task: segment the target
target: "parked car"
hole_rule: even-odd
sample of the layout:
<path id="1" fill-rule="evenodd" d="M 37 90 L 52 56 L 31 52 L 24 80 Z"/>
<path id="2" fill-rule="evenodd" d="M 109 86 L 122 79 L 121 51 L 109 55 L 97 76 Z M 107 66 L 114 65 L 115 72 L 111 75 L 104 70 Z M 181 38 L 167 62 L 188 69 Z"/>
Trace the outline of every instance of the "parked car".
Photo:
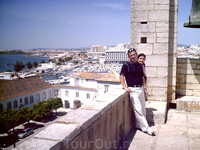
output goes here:
<path id="1" fill-rule="evenodd" d="M 33 128 L 28 128 L 24 129 L 21 133 L 18 134 L 18 138 L 23 138 L 33 133 Z"/>

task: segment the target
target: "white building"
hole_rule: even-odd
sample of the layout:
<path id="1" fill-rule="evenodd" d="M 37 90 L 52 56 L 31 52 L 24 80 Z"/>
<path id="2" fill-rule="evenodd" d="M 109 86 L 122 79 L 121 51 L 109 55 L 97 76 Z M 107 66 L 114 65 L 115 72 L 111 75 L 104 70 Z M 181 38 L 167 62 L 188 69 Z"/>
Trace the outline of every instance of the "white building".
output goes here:
<path id="1" fill-rule="evenodd" d="M 0 105 L 0 112 L 7 108 L 10 109 L 17 109 L 17 110 L 23 106 L 25 106 L 31 108 L 32 106 L 40 101 L 46 101 L 51 98 L 56 97 L 58 92 L 57 91 L 53 91 L 52 86 L 51 86 L 45 82 L 45 81 L 38 77 L 31 77 L 27 78 L 12 80 L 0 80 Z"/>
<path id="2" fill-rule="evenodd" d="M 52 69 L 56 67 L 56 63 L 50 62 L 48 63 L 44 63 L 38 64 L 40 65 L 36 68 L 36 72 L 44 72 L 48 69 Z"/>
<path id="3" fill-rule="evenodd" d="M 9 80 L 13 80 L 13 78 L 14 72 L 3 72 L 1 73 L 0 74 L 0 79 Z"/>
<path id="4" fill-rule="evenodd" d="M 122 63 L 126 61 L 130 61 L 129 60 L 127 56 L 127 49 L 123 49 L 125 50 L 105 50 L 105 54 L 106 52 L 105 57 L 105 62 L 108 63 Z"/>
<path id="5" fill-rule="evenodd" d="M 93 47 L 92 45 L 88 51 L 87 51 L 89 59 L 90 58 L 98 58 L 102 56 L 105 56 L 105 50 L 107 47 L 100 45 L 93 45 Z"/>
<path id="6" fill-rule="evenodd" d="M 40 101 L 46 101 L 52 98 L 56 98 L 57 97 L 61 98 L 63 103 L 63 107 L 68 108 L 76 108 L 75 103 L 76 100 L 80 101 L 81 105 L 89 102 L 99 95 L 102 95 L 108 91 L 120 86 L 121 87 L 119 80 L 119 74 L 115 72 L 111 72 L 106 74 L 99 74 L 95 73 L 81 72 L 71 76 L 70 81 L 70 85 L 53 85 L 55 86 L 50 85 L 40 78 L 38 77 L 31 77 L 22 79 L 10 80 L 0 80 L 0 94 L 1 92 L 0 99 L 0 112 L 7 108 L 10 109 L 18 109 L 24 106 L 31 108 L 35 104 L 36 104 Z"/>

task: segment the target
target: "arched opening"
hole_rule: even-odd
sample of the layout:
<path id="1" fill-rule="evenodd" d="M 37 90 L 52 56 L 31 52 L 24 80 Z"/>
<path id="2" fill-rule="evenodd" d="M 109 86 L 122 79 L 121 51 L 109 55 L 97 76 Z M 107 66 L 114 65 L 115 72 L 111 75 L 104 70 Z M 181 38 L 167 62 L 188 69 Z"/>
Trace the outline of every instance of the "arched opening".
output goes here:
<path id="1" fill-rule="evenodd" d="M 74 109 L 79 109 L 77 108 L 81 107 L 81 101 L 79 100 L 74 100 Z"/>

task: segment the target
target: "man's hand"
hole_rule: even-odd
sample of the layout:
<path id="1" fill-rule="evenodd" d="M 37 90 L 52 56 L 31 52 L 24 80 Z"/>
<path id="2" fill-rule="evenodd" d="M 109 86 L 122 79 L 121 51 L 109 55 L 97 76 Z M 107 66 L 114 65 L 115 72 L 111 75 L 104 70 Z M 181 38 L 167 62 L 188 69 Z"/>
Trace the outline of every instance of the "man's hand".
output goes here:
<path id="1" fill-rule="evenodd" d="M 131 89 L 129 88 L 123 88 L 129 93 L 131 93 Z"/>

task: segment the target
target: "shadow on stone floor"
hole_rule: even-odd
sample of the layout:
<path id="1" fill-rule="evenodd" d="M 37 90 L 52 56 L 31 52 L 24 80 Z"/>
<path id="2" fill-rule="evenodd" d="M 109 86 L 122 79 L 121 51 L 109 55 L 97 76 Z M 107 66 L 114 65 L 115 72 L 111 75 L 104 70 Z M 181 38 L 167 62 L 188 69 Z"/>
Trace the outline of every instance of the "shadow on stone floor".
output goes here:
<path id="1" fill-rule="evenodd" d="M 132 127 L 128 134 L 125 138 L 121 140 L 119 144 L 117 149 L 115 150 L 128 150 L 129 147 L 134 138 L 135 135 L 137 131 L 138 130 L 134 128 L 136 127 Z"/>

